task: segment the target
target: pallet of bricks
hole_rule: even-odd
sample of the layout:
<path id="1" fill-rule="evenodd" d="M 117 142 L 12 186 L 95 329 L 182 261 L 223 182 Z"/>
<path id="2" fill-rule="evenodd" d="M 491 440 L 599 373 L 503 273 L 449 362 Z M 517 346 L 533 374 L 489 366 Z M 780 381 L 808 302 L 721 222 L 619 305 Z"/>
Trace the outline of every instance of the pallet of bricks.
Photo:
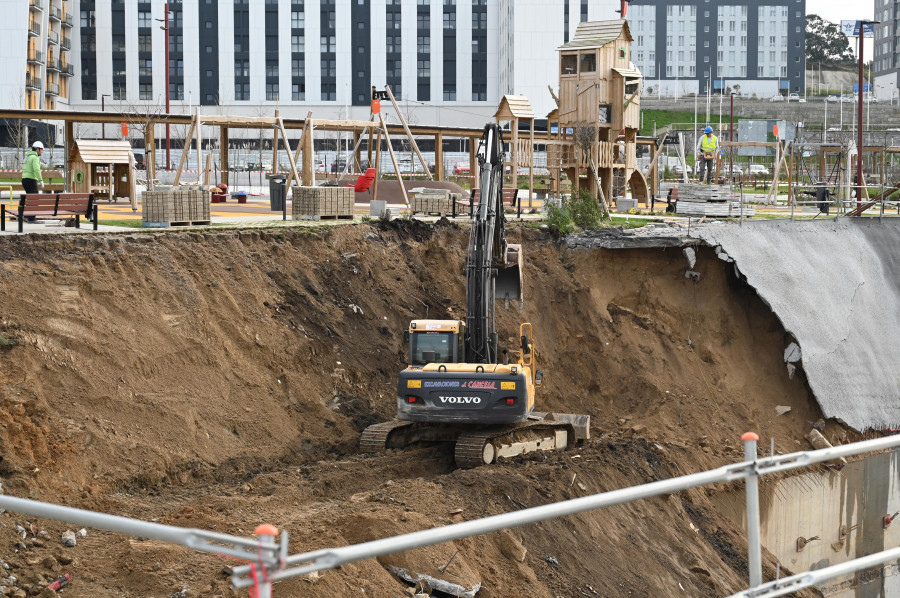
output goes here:
<path id="1" fill-rule="evenodd" d="M 412 190 L 411 207 L 411 213 L 436 214 L 442 216 L 451 214 L 452 210 L 452 200 L 451 195 L 448 191 L 437 189 L 423 189 L 419 191 Z"/>
<path id="2" fill-rule="evenodd" d="M 680 184 L 678 189 L 676 207 L 676 214 L 690 216 L 729 217 L 737 217 L 741 215 L 747 217 L 755 215 L 755 208 L 745 203 L 742 212 L 741 203 L 737 194 L 727 186 L 723 185 Z M 673 196 L 677 195 L 673 191 Z"/>
<path id="3" fill-rule="evenodd" d="M 210 196 L 209 191 L 200 186 L 181 186 L 177 187 L 158 187 L 152 191 L 145 191 L 142 198 L 142 219 L 144 227 L 158 227 L 200 225 L 208 225 L 210 221 Z"/>
<path id="4" fill-rule="evenodd" d="M 355 192 L 352 187 L 323 187 L 293 187 L 292 196 L 292 220 L 353 219 Z"/>

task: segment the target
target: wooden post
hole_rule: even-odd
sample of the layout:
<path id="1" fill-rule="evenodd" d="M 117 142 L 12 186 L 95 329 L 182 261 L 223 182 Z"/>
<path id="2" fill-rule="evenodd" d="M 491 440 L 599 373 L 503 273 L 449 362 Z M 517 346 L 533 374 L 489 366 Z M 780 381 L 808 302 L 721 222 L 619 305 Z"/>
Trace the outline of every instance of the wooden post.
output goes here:
<path id="1" fill-rule="evenodd" d="M 289 159 L 292 173 L 294 178 L 300 181 L 300 178 L 296 167 L 296 163 L 292 154 L 288 150 L 287 155 Z M 277 131 L 280 130 L 281 135 L 284 142 L 287 147 L 289 146 L 285 129 L 282 120 L 279 116 L 277 119 Z"/>
<path id="2" fill-rule="evenodd" d="M 422 155 L 402 113 L 391 91 L 389 86 L 385 85 L 385 89 L 400 120 L 403 126 L 410 143 L 418 157 L 429 180 L 433 180 L 429 169 L 427 163 Z M 386 138 L 390 138 L 389 137 L 386 125 L 384 124 L 383 113 L 379 113 L 382 115 L 382 124 Z M 392 147 L 391 154 L 393 159 Z M 398 175 L 399 178 L 399 170 Z"/>
<path id="3" fill-rule="evenodd" d="M 396 158 L 394 154 L 391 141 L 383 115 L 383 113 L 379 113 L 381 128 L 384 134 L 388 150 L 397 175 L 397 179 L 400 184 L 402 194 L 407 208 L 411 207 L 410 206 L 409 200 Z"/>
<path id="4" fill-rule="evenodd" d="M 533 116 L 530 120 L 529 150 L 528 155 L 529 179 L 529 209 L 533 208 L 534 184 L 534 119 Z"/>
<path id="5" fill-rule="evenodd" d="M 352 158 L 353 162 L 361 167 L 361 132 L 354 129 L 353 133 L 353 137 L 354 154 Z M 364 168 L 360 170 L 364 172 Z"/>
<path id="6" fill-rule="evenodd" d="M 306 135 L 308 134 L 309 120 L 311 116 L 311 112 L 309 112 L 303 128 L 300 139 L 298 141 L 298 145 L 294 155 L 294 161 L 295 163 L 300 159 L 302 151 L 304 147 Z M 303 151 L 303 165 L 301 171 L 305 174 L 310 167 L 307 163 L 306 151 Z M 290 189 L 294 176 L 293 171 L 289 171 L 286 183 L 286 189 Z M 297 179 L 298 185 L 302 184 L 300 179 Z"/>
<path id="7" fill-rule="evenodd" d="M 222 171 L 222 182 L 226 185 L 230 185 L 229 180 L 229 130 L 227 125 L 220 125 L 220 164 Z"/>
<path id="8" fill-rule="evenodd" d="M 145 130 L 145 151 L 146 169 L 148 184 L 148 190 L 153 190 L 156 170 L 155 155 L 155 140 L 154 131 L 155 123 L 151 120 Z"/>
<path id="9" fill-rule="evenodd" d="M 303 140 L 303 176 L 302 180 L 304 186 L 315 186 L 315 169 L 313 166 L 314 142 L 314 123 L 312 119 L 312 114 L 310 111 L 306 117 Z"/>
<path id="10" fill-rule="evenodd" d="M 480 179 L 478 171 L 477 151 L 479 139 L 475 137 L 470 137 L 469 140 L 470 145 L 469 148 L 470 176 L 473 177 L 472 180 L 471 188 L 475 188 L 477 183 Z"/>
<path id="11" fill-rule="evenodd" d="M 185 137 L 180 160 L 173 186 L 178 186 L 179 184 L 183 168 L 190 150 L 190 146 L 193 139 L 193 134 L 196 121 L 192 120 L 189 129 L 188 135 Z M 202 166 L 198 161 L 198 169 Z"/>
<path id="12" fill-rule="evenodd" d="M 793 149 L 791 146 L 791 150 L 788 156 L 788 160 L 786 172 L 786 176 L 788 185 L 788 205 L 793 206 L 792 178 L 793 170 Z"/>
<path id="13" fill-rule="evenodd" d="M 375 162 L 376 176 L 373 182 L 372 187 L 371 201 L 375 201 L 377 198 L 377 191 L 379 179 L 381 151 L 382 135 L 381 129 L 378 129 L 375 151 Z M 370 153 L 371 151 L 371 144 L 370 146 Z M 370 133 L 370 139 L 371 137 L 371 131 Z"/>
<path id="14" fill-rule="evenodd" d="M 434 175 L 438 181 L 444 181 L 443 155 L 442 147 L 443 137 L 442 132 L 437 132 L 435 135 L 435 171 Z"/>
<path id="15" fill-rule="evenodd" d="M 519 152 L 518 141 L 518 118 L 514 116 L 511 125 L 512 129 L 510 143 L 510 148 L 512 156 L 511 165 L 511 188 L 517 188 L 517 180 Z"/>

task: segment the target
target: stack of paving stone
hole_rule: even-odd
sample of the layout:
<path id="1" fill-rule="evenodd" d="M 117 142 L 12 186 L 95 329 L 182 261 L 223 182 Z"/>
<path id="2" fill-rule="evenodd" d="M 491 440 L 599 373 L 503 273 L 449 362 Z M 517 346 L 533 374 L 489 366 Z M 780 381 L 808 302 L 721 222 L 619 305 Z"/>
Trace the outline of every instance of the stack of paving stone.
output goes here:
<path id="1" fill-rule="evenodd" d="M 293 187 L 292 216 L 293 220 L 348 219 L 353 219 L 355 193 L 353 187 L 331 187 L 321 186 L 319 187 Z"/>
<path id="2" fill-rule="evenodd" d="M 411 212 L 416 213 L 421 212 L 425 214 L 449 215 L 452 211 L 452 195 L 449 191 L 442 189 L 416 188 L 410 190 L 410 197 Z"/>
<path id="3" fill-rule="evenodd" d="M 734 192 L 726 185 L 708 185 L 687 183 L 678 185 L 678 199 L 676 205 L 676 213 L 680 215 L 692 216 L 737 217 L 741 215 L 741 207 L 740 196 Z M 755 208 L 745 203 L 743 209 L 743 216 L 754 216 Z"/>
<path id="4" fill-rule="evenodd" d="M 166 227 L 174 225 L 206 225 L 210 223 L 210 194 L 204 187 L 195 185 L 174 187 L 170 186 L 158 187 L 152 191 L 145 191 L 142 197 L 142 221 L 144 227 Z"/>

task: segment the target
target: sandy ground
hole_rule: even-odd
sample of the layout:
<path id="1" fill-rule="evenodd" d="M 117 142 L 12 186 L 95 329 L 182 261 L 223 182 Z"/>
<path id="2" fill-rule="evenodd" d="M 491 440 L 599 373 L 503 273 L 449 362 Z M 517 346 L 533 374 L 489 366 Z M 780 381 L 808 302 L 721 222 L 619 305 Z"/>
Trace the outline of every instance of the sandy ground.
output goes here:
<path id="1" fill-rule="evenodd" d="M 801 373 L 790 381 L 781 358 L 787 336 L 770 310 L 708 250 L 698 252 L 699 283 L 685 279 L 686 261 L 678 250 L 568 250 L 541 232 L 516 226 L 508 234 L 525 248 L 525 309 L 499 310 L 500 342 L 513 347 L 520 320 L 534 323 L 539 363 L 547 378 L 538 398 L 539 409 L 591 414 L 592 440 L 570 450 L 472 470 L 455 469 L 451 450 L 438 444 L 371 456 L 357 453 L 358 434 L 366 425 L 393 417 L 396 374 L 406 363 L 401 335 L 411 318 L 461 318 L 464 313 L 463 261 L 469 232 L 456 224 L 402 221 L 325 228 L 139 232 L 117 235 L 0 237 L 0 333 L 18 344 L 0 351 L 0 477 L 6 494 L 243 536 L 265 521 L 290 531 L 291 553 L 373 539 L 450 523 L 454 516 L 469 519 L 676 476 L 741 460 L 740 434 L 751 429 L 761 434 L 761 446 L 792 453 L 819 413 Z M 275 596 L 404 596 L 409 586 L 386 570 L 389 564 L 442 575 L 468 587 L 480 583 L 482 597 L 723 596 L 747 587 L 746 542 L 741 532 L 714 511 L 708 498 L 725 486 L 685 492 L 380 559 L 276 585 Z M 72 574 L 68 596 L 239 596 L 221 570 L 234 562 L 171 545 L 92 529 L 71 549 L 59 543 L 66 523 L 0 514 L 0 556 L 17 578 L 16 589 L 34 593 L 63 572 Z M 846 433 L 830 422 L 825 436 L 840 442 Z M 765 555 L 765 574 L 774 579 L 775 562 Z M 791 413 L 778 417 L 775 406 L 788 404 Z"/>

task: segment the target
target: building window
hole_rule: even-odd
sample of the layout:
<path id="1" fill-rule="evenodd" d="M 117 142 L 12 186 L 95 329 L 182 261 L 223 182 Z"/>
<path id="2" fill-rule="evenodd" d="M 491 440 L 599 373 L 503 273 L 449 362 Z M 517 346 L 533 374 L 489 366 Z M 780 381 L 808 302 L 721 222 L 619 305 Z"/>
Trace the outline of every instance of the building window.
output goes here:
<path id="1" fill-rule="evenodd" d="M 456 101 L 456 89 L 455 85 L 445 85 L 443 92 L 443 100 L 448 102 L 452 101 Z"/>
<path id="2" fill-rule="evenodd" d="M 443 15 L 443 28 L 446 30 L 452 30 L 456 29 L 456 13 L 445 12 Z"/>
<path id="3" fill-rule="evenodd" d="M 401 53 L 401 36 L 392 36 L 388 35 L 386 39 L 386 51 L 389 53 Z"/>
<path id="4" fill-rule="evenodd" d="M 80 23 L 81 27 L 95 27 L 95 15 L 94 10 L 81 10 L 80 15 Z"/>
<path id="5" fill-rule="evenodd" d="M 292 69 L 292 77 L 305 77 L 305 61 L 302 59 L 294 58 L 291 63 Z"/>
<path id="6" fill-rule="evenodd" d="M 235 83 L 235 101 L 249 101 L 250 97 L 250 87 L 249 83 Z"/>
<path id="7" fill-rule="evenodd" d="M 321 41 L 320 49 L 321 53 L 334 53 L 336 50 L 336 36 L 322 36 Z"/>
<path id="8" fill-rule="evenodd" d="M 430 76 L 430 60 L 426 59 L 419 59 L 417 62 L 417 73 L 419 78 L 426 78 Z"/>
<path id="9" fill-rule="evenodd" d="M 152 35 L 138 35 L 138 52 L 152 52 Z"/>
<path id="10" fill-rule="evenodd" d="M 141 59 L 138 61 L 139 65 L 139 76 L 152 76 L 152 60 L 148 59 Z"/>
<path id="11" fill-rule="evenodd" d="M 278 83 L 266 83 L 266 101 L 277 101 L 279 98 L 279 94 Z"/>
<path id="12" fill-rule="evenodd" d="M 152 27 L 153 25 L 152 13 L 148 11 L 138 11 L 138 27 Z"/>
<path id="13" fill-rule="evenodd" d="M 305 100 L 305 84 L 292 84 L 292 101 L 301 101 Z"/>
<path id="14" fill-rule="evenodd" d="M 427 36 L 418 36 L 417 43 L 418 53 L 422 54 L 426 54 L 430 53 L 430 37 L 426 35 Z"/>
<path id="15" fill-rule="evenodd" d="M 291 48 L 292 52 L 304 52 L 305 48 L 305 38 L 303 34 L 297 35 L 296 34 L 291 36 Z"/>
<path id="16" fill-rule="evenodd" d="M 291 27 L 294 29 L 305 29 L 305 13 L 301 11 L 292 11 L 291 16 Z"/>
<path id="17" fill-rule="evenodd" d="M 139 84 L 139 100 L 152 100 L 152 84 Z"/>

